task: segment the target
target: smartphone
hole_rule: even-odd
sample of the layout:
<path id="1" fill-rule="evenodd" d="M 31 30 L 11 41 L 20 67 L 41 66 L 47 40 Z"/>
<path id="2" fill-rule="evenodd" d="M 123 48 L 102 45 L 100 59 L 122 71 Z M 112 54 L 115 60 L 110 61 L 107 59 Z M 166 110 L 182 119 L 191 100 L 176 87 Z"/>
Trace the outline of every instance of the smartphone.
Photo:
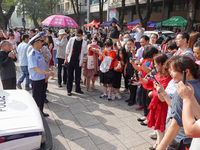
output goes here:
<path id="1" fill-rule="evenodd" d="M 136 59 L 132 57 L 131 58 L 131 59 L 134 63 Z"/>
<path id="2" fill-rule="evenodd" d="M 139 81 L 139 77 L 138 72 L 136 69 L 135 72 L 136 80 Z"/>
<path id="3" fill-rule="evenodd" d="M 150 75 L 151 79 L 153 79 L 153 81 L 154 81 L 158 84 L 160 84 L 155 78 L 153 75 Z"/>
<path id="4" fill-rule="evenodd" d="M 186 83 L 186 73 L 187 72 L 183 71 L 182 81 L 185 85 Z"/>

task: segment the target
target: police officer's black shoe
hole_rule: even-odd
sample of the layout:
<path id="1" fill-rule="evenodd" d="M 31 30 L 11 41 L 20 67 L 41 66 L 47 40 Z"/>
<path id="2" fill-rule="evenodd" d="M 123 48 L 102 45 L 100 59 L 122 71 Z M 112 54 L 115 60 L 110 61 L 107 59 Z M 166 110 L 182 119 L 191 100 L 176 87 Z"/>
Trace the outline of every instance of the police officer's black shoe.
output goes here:
<path id="1" fill-rule="evenodd" d="M 69 94 L 68 92 L 68 96 L 72 96 L 72 95 L 71 91 Z"/>
<path id="2" fill-rule="evenodd" d="M 44 118 L 45 117 L 49 117 L 49 114 L 45 113 L 43 113 Z"/>
<path id="3" fill-rule="evenodd" d="M 59 88 L 63 87 L 61 86 L 63 85 L 58 85 Z"/>
<path id="4" fill-rule="evenodd" d="M 49 103 L 49 100 L 45 99 L 44 103 Z"/>
<path id="5" fill-rule="evenodd" d="M 84 94 L 84 92 L 80 90 L 76 91 L 75 92 L 80 94 Z"/>

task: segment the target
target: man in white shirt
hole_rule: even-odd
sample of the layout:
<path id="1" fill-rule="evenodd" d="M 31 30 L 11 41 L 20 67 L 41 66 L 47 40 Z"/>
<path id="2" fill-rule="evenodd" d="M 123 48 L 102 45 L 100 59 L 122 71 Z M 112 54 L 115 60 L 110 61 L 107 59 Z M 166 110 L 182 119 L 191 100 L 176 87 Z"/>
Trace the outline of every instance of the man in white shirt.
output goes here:
<path id="1" fill-rule="evenodd" d="M 142 28 L 142 25 L 139 21 L 138 23 L 132 30 L 134 33 L 135 31 L 135 44 L 138 50 L 141 46 L 140 43 L 140 39 L 142 36 L 145 30 L 146 29 Z"/>
<path id="2" fill-rule="evenodd" d="M 71 38 L 70 39 L 66 47 L 66 54 L 64 64 L 67 64 L 68 66 L 67 86 L 68 96 L 69 96 L 73 95 L 71 93 L 73 85 L 74 73 L 75 71 L 75 80 L 76 88 L 75 92 L 81 94 L 83 94 L 80 87 L 81 73 L 81 67 L 83 67 L 84 68 L 86 64 L 87 52 L 87 42 L 81 38 L 83 38 L 83 32 L 81 29 L 77 29 L 75 33 L 76 36 Z"/>

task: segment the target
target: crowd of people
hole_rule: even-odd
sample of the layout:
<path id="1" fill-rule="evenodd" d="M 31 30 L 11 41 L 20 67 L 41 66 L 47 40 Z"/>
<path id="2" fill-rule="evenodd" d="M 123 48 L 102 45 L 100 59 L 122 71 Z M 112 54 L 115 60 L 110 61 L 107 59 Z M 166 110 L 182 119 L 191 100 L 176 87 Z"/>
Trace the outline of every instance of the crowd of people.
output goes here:
<path id="1" fill-rule="evenodd" d="M 48 79 L 55 79 L 55 73 L 54 68 L 57 67 L 57 77 L 58 87 L 66 85 L 68 97 L 72 95 L 73 81 L 75 81 L 75 93 L 84 94 L 79 83 L 83 82 L 88 92 L 96 91 L 95 82 L 99 79 L 104 93 L 98 97 L 110 101 L 122 99 L 122 93 L 130 95 L 126 101 L 129 107 L 138 103 L 136 110 L 144 110 L 144 116 L 137 119 L 141 125 L 149 127 L 154 127 L 154 132 L 149 134 L 150 137 L 157 139 L 155 144 L 149 149 L 154 150 L 184 150 L 187 148 L 191 150 L 196 150 L 200 148 L 200 96 L 199 92 L 200 88 L 200 33 L 196 32 L 187 33 L 179 32 L 175 38 L 169 36 L 165 37 L 161 32 L 151 34 L 150 37 L 143 35 L 145 29 L 140 22 L 132 30 L 135 34 L 134 38 L 127 32 L 122 32 L 119 26 L 113 21 L 110 30 L 94 27 L 88 32 L 78 29 L 72 32 L 61 29 L 56 33 L 51 30 L 33 29 L 28 32 L 21 34 L 16 29 L 6 32 L 0 31 L 1 48 L 0 55 L 1 80 L 4 89 L 22 89 L 21 84 L 26 77 L 25 90 L 32 90 L 33 97 L 45 118 L 49 115 L 43 112 L 44 102 L 48 103 L 46 95 L 48 84 Z M 22 73 L 20 78 L 16 81 L 15 63 L 18 59 Z M 121 90 L 121 84 L 124 84 L 124 91 Z M 20 43 L 20 35 L 22 41 Z"/>

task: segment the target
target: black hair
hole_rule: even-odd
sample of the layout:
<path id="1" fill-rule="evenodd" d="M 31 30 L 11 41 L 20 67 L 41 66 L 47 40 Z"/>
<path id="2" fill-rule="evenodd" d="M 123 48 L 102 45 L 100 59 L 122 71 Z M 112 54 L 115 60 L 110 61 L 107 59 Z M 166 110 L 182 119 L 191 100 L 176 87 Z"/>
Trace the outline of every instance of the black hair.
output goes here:
<path id="1" fill-rule="evenodd" d="M 154 58 L 153 57 L 154 54 L 158 54 L 159 51 L 156 47 L 152 46 L 146 46 L 144 47 L 143 56 L 144 59 L 150 58 Z"/>
<path id="2" fill-rule="evenodd" d="M 108 38 L 105 42 L 105 46 L 111 46 L 112 47 L 113 46 L 113 42 L 112 39 Z"/>
<path id="3" fill-rule="evenodd" d="M 180 32 L 182 33 L 178 33 L 182 35 L 182 39 L 185 39 L 185 37 L 187 41 L 186 42 L 188 43 L 190 37 L 188 33 L 184 32 Z"/>
<path id="4" fill-rule="evenodd" d="M 121 47 L 118 51 L 118 53 L 116 57 L 120 62 L 121 59 L 119 55 L 120 50 L 121 51 L 123 56 L 123 61 L 125 65 L 126 61 L 126 54 L 127 56 L 125 47 Z"/>
<path id="5" fill-rule="evenodd" d="M 128 42 L 130 41 L 134 43 L 134 40 L 132 39 L 128 39 L 127 43 Z"/>
<path id="6" fill-rule="evenodd" d="M 34 29 L 29 30 L 33 32 L 36 33 L 36 30 Z"/>
<path id="7" fill-rule="evenodd" d="M 111 22 L 117 24 L 116 21 L 113 21 Z"/>
<path id="8" fill-rule="evenodd" d="M 83 35 L 83 30 L 81 29 L 76 29 L 76 34 L 80 34 Z"/>
<path id="9" fill-rule="evenodd" d="M 177 46 L 175 41 L 172 41 L 171 43 L 167 45 L 166 49 L 168 50 L 169 49 L 174 50 L 172 49 L 177 49 L 178 51 L 178 46 Z"/>
<path id="10" fill-rule="evenodd" d="M 197 41 L 194 45 L 193 47 L 199 47 L 200 50 L 200 41 Z"/>
<path id="11" fill-rule="evenodd" d="M 10 33 L 9 36 L 14 36 L 14 34 L 12 33 Z"/>
<path id="12" fill-rule="evenodd" d="M 57 39 L 58 36 L 56 32 L 54 33 L 53 34 Z"/>
<path id="13" fill-rule="evenodd" d="M 52 30 L 51 29 L 47 30 L 51 33 L 49 34 L 52 34 Z"/>
<path id="14" fill-rule="evenodd" d="M 153 35 L 155 35 L 158 40 L 158 34 L 154 33 L 150 34 Z"/>
<path id="15" fill-rule="evenodd" d="M 159 54 L 154 57 L 154 61 L 158 64 L 161 64 L 162 67 L 160 73 L 161 76 L 165 76 L 165 78 L 168 74 L 169 75 L 168 69 L 167 71 L 164 66 L 165 63 L 168 59 L 167 55 L 163 53 L 161 53 Z"/>
<path id="16" fill-rule="evenodd" d="M 23 36 L 22 34 L 22 38 L 23 42 L 27 37 L 28 40 L 29 36 L 28 34 L 24 34 Z"/>
<path id="17" fill-rule="evenodd" d="M 98 41 L 98 38 L 97 37 L 93 37 L 94 40 L 97 41 Z"/>
<path id="18" fill-rule="evenodd" d="M 144 41 L 149 41 L 149 37 L 145 35 L 144 35 L 139 39 L 143 39 L 142 38 L 146 40 Z"/>
<path id="19" fill-rule="evenodd" d="M 17 28 L 15 28 L 14 31 L 17 31 Z"/>
<path id="20" fill-rule="evenodd" d="M 177 71 L 181 73 L 187 69 L 189 69 L 192 75 L 195 79 L 199 79 L 200 81 L 200 69 L 199 65 L 195 63 L 192 59 L 186 56 L 182 56 L 184 55 L 180 56 L 174 56 L 171 58 L 169 59 L 173 59 L 171 63 L 171 66 L 173 66 L 173 68 Z"/>
<path id="21" fill-rule="evenodd" d="M 47 36 L 48 40 L 50 44 L 52 43 L 54 47 L 54 44 L 52 36 Z"/>

